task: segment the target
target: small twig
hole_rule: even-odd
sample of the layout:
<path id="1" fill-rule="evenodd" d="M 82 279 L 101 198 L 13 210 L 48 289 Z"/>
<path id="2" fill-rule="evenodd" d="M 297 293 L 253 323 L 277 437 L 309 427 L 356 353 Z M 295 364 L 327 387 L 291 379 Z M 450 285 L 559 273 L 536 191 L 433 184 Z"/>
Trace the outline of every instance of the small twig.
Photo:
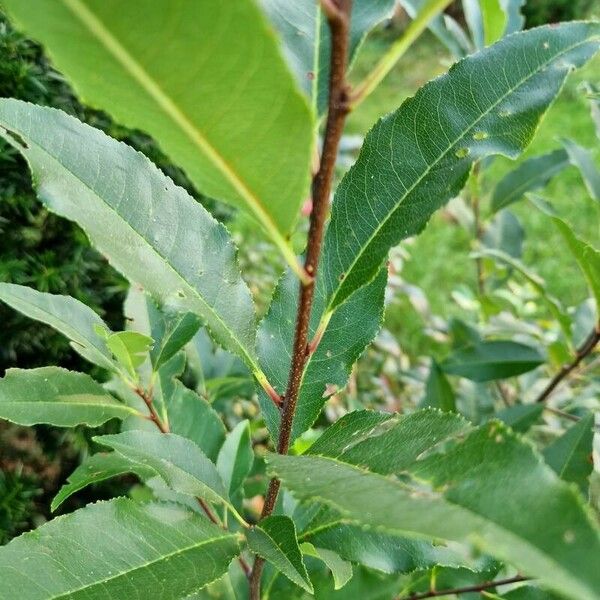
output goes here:
<path id="1" fill-rule="evenodd" d="M 349 110 L 349 87 L 346 81 L 346 75 L 349 46 L 350 15 L 352 0 L 320 0 L 331 32 L 331 55 L 329 87 L 329 103 L 320 163 L 312 184 L 312 207 L 304 267 L 305 272 L 311 277 L 310 281 L 301 281 L 291 364 L 287 387 L 281 410 L 280 430 L 277 449 L 280 454 L 288 454 L 292 428 L 303 373 L 309 353 L 317 345 L 309 346 L 308 334 L 317 270 L 329 204 L 339 143 L 342 136 L 345 120 Z M 264 559 L 256 557 L 250 579 L 250 600 L 259 600 L 261 579 L 264 566 Z M 273 512 L 279 491 L 280 481 L 273 477 L 269 485 L 261 518 L 268 516 Z"/>
<path id="2" fill-rule="evenodd" d="M 484 230 L 481 222 L 480 199 L 479 187 L 480 167 L 479 163 L 476 163 L 473 168 L 470 190 L 471 203 L 474 221 L 474 233 L 478 248 L 481 248 Z M 480 298 L 485 295 L 485 280 L 483 264 L 483 257 L 477 256 L 475 260 L 476 264 L 477 280 L 477 286 Z"/>
<path id="3" fill-rule="evenodd" d="M 421 600 L 429 598 L 473 592 L 480 592 L 488 589 L 513 583 L 521 582 L 530 580 L 530 578 L 518 575 L 513 577 L 494 581 L 488 581 L 480 584 L 458 588 L 439 590 L 431 590 L 427 592 L 396 598 L 396 600 Z"/>
<path id="4" fill-rule="evenodd" d="M 153 402 L 153 395 L 151 391 L 147 391 L 141 388 L 142 387 L 138 387 L 133 391 L 143 400 L 147 407 L 149 412 L 149 419 L 156 424 L 159 430 L 163 433 L 169 433 L 169 428 L 167 424 L 162 421 L 155 409 Z"/>
<path id="5" fill-rule="evenodd" d="M 577 350 L 574 358 L 571 362 L 564 365 L 560 369 L 536 399 L 536 402 L 544 402 L 559 385 L 562 381 L 570 375 L 588 355 L 592 353 L 596 346 L 600 341 L 600 325 L 599 323 L 589 335 L 581 346 Z"/>

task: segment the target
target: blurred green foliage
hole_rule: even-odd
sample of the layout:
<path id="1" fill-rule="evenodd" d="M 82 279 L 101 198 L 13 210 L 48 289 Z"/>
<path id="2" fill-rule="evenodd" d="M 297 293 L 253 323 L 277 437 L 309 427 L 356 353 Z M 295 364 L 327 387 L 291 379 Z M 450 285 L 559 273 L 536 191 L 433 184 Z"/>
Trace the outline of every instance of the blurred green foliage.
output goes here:
<path id="1" fill-rule="evenodd" d="M 530 0 L 524 5 L 523 12 L 526 18 L 527 27 L 533 27 L 549 23 L 585 18 L 598 0 Z"/>

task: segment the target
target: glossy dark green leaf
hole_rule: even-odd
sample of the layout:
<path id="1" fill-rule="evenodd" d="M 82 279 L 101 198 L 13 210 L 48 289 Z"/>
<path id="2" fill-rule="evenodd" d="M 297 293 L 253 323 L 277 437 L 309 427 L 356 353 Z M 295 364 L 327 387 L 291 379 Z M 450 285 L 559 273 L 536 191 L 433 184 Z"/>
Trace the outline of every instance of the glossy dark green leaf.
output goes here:
<path id="1" fill-rule="evenodd" d="M 569 139 L 564 139 L 563 143 L 568 154 L 570 162 L 579 169 L 583 180 L 590 195 L 595 200 L 600 202 L 600 170 L 596 163 L 592 152 L 586 148 Z"/>
<path id="2" fill-rule="evenodd" d="M 285 237 L 294 224 L 307 192 L 314 126 L 307 105 L 286 65 L 263 15 L 255 1 L 215 2 L 211 0 L 177 0 L 167 3 L 144 0 L 123 3 L 119 0 L 28 0 L 8 0 L 2 4 L 24 32 L 43 43 L 57 68 L 72 81 L 78 94 L 86 103 L 109 112 L 121 124 L 150 133 L 174 162 L 184 168 L 197 188 L 208 196 L 239 205 L 255 216 L 290 260 L 295 260 Z M 194 255 L 203 253 L 197 246 Z"/>
<path id="3" fill-rule="evenodd" d="M 444 373 L 436 361 L 432 359 L 430 370 L 425 389 L 425 396 L 421 402 L 419 407 L 434 407 L 449 412 L 456 412 L 456 400 L 454 392 Z"/>
<path id="4" fill-rule="evenodd" d="M 248 475 L 252 467 L 254 459 L 254 454 L 251 441 L 249 421 L 245 420 L 237 425 L 227 436 L 220 450 L 216 464 L 219 473 L 230 495 L 233 495 L 242 485 L 245 479 Z"/>
<path id="5" fill-rule="evenodd" d="M 303 376 L 292 432 L 292 441 L 312 426 L 319 415 L 328 397 L 345 386 L 354 363 L 379 331 L 383 317 L 385 287 L 387 279 L 386 269 L 381 269 L 377 277 L 344 305 L 323 319 L 324 296 L 322 288 L 317 288 L 308 335 L 313 340 L 320 338 L 316 351 L 309 356 Z M 268 313 L 260 326 L 258 334 L 258 351 L 262 367 L 270 382 L 279 394 L 284 394 L 290 367 L 290 351 L 293 341 L 299 282 L 289 272 L 281 281 L 276 290 Z M 273 439 L 277 439 L 279 427 L 280 413 L 270 398 L 261 392 L 259 396 L 262 411 Z"/>
<path id="6" fill-rule="evenodd" d="M 131 148 L 55 109 L 39 107 L 11 99 L 1 99 L 0 104 L 0 133 L 21 152 L 29 163 L 39 197 L 51 211 L 76 222 L 84 229 L 94 245 L 109 258 L 112 264 L 132 281 L 139 284 L 158 301 L 182 312 L 191 311 L 202 317 L 217 340 L 227 348 L 243 357 L 256 370 L 254 309 L 248 288 L 241 278 L 235 259 L 235 248 L 226 230 L 197 202 L 182 189 L 177 187 L 142 155 Z"/>
<path id="7" fill-rule="evenodd" d="M 458 193 L 465 184 L 474 161 L 498 153 L 516 158 L 531 140 L 541 118 L 559 91 L 568 73 L 591 58 L 600 48 L 600 23 L 568 23 L 554 27 L 542 27 L 513 35 L 484 50 L 457 63 L 447 74 L 428 83 L 412 98 L 406 100 L 398 110 L 379 121 L 367 136 L 358 160 L 342 180 L 335 195 L 331 221 L 326 234 L 322 264 L 327 300 L 326 314 L 375 276 L 391 247 L 422 230 L 433 213 Z"/>
<path id="8" fill-rule="evenodd" d="M 130 461 L 154 470 L 167 484 L 171 489 L 191 496 L 203 498 L 210 502 L 229 504 L 228 493 L 215 466 L 192 441 L 177 435 L 133 430 L 113 435 L 98 436 L 93 439 L 102 446 L 110 447 Z"/>
<path id="9" fill-rule="evenodd" d="M 506 340 L 496 340 L 494 341 L 484 341 L 479 344 L 458 349 L 450 354 L 441 365 L 442 369 L 447 373 L 464 377 L 473 381 L 480 382 L 502 379 L 518 375 L 533 370 L 544 362 L 544 358 L 537 349 L 518 342 Z"/>
<path id="10" fill-rule="evenodd" d="M 589 485 L 588 479 L 593 469 L 592 450 L 594 433 L 593 429 L 594 423 L 594 414 L 589 414 L 567 430 L 564 434 L 547 447 L 544 451 L 544 457 L 547 464 L 564 480 L 575 483 L 586 496 Z"/>
<path id="11" fill-rule="evenodd" d="M 98 426 L 113 418 L 124 419 L 130 416 L 139 415 L 138 411 L 118 401 L 99 384 L 86 374 L 69 371 L 58 367 L 44 367 L 30 370 L 16 369 L 8 369 L 4 377 L 0 381 L 0 418 L 22 425 L 49 424 L 61 427 L 72 427 L 83 424 L 93 427 Z"/>
<path id="12" fill-rule="evenodd" d="M 196 315 L 192 313 L 177 313 L 173 314 L 165 314 L 155 321 L 151 336 L 155 340 L 155 344 L 151 352 L 151 358 L 155 371 L 169 360 L 187 344 L 192 339 L 199 329 L 201 324 L 201 319 Z"/>
<path id="13" fill-rule="evenodd" d="M 154 470 L 137 463 L 133 463 L 118 453 L 99 453 L 86 458 L 78 468 L 73 471 L 52 501 L 51 508 L 53 512 L 57 510 L 61 504 L 71 496 L 86 487 L 116 476 L 132 473 L 137 474 L 140 478 L 145 479 L 155 475 Z"/>
<path id="14" fill-rule="evenodd" d="M 72 297 L 39 292 L 29 287 L 6 283 L 0 283 L 0 300 L 27 316 L 52 327 L 67 337 L 75 351 L 94 364 L 111 371 L 117 370 L 113 359 L 104 342 L 96 333 L 95 327 L 108 328 L 102 319 L 91 309 L 84 304 Z"/>
<path id="15" fill-rule="evenodd" d="M 531 191 L 545 187 L 551 179 L 569 165 L 569 157 L 565 149 L 558 149 L 546 154 L 530 158 L 524 161 L 517 167 L 502 178 L 493 191 L 491 202 L 492 213 L 503 209 L 524 197 L 525 193 Z"/>
<path id="16" fill-rule="evenodd" d="M 600 533 L 577 492 L 556 477 L 531 448 L 503 425 L 495 421 L 473 431 L 465 437 L 461 435 L 452 443 L 437 447 L 404 468 L 411 477 L 401 481 L 374 473 L 340 459 L 321 456 L 285 456 L 272 454 L 268 456 L 269 472 L 281 478 L 283 485 L 299 499 L 323 502 L 359 525 L 382 528 L 388 535 L 412 536 L 461 541 L 468 540 L 483 551 L 512 564 L 528 575 L 538 578 L 541 584 L 570 598 L 597 598 L 600 587 L 600 574 L 596 567 L 596 557 L 600 551 Z"/>
<path id="17" fill-rule="evenodd" d="M 543 411 L 544 406 L 539 403 L 534 404 L 522 404 L 509 407 L 502 410 L 493 416 L 500 420 L 517 432 L 523 433 L 527 431 L 537 422 Z"/>
<path id="18" fill-rule="evenodd" d="M 260 521 L 257 525 L 246 532 L 249 549 L 254 553 L 264 558 L 276 566 L 278 570 L 295 583 L 310 593 L 314 591 L 304 564 L 296 536 L 294 523 L 289 517 L 277 515 L 268 517 Z"/>
<path id="19" fill-rule="evenodd" d="M 179 382 L 175 382 L 172 392 L 167 396 L 165 403 L 169 425 L 172 432 L 191 440 L 203 451 L 210 460 L 215 462 L 225 439 L 226 429 L 218 413 L 212 408 L 210 404 L 196 393 Z"/>
<path id="20" fill-rule="evenodd" d="M 33 531 L 19 537 L 0 549 L 0 599 L 5 600 L 46 600 L 62 598 L 74 600 L 122 600 L 128 597 L 143 597 L 149 600 L 179 600 L 223 575 L 231 561 L 239 552 L 236 536 L 217 527 L 201 516 L 175 504 L 152 503 L 144 505 L 119 497 L 109 502 L 100 502 L 54 520 Z"/>
<path id="21" fill-rule="evenodd" d="M 260 0 L 260 3 L 280 36 L 288 65 L 319 115 L 326 109 L 328 98 L 328 83 L 330 67 L 330 33 L 326 18 L 323 13 L 318 2 L 311 0 L 296 0 L 292 2 L 285 0 Z M 393 12 L 394 0 L 354 0 L 352 6 L 350 36 L 350 63 L 353 60 L 364 38 L 372 28 Z"/>

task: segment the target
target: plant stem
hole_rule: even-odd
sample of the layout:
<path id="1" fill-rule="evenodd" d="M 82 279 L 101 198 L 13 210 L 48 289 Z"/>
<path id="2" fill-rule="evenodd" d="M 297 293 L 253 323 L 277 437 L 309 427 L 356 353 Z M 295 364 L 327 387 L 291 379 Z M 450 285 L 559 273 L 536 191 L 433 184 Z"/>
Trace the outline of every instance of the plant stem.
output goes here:
<path id="1" fill-rule="evenodd" d="M 351 98 L 351 108 L 353 109 L 365 99 L 376 88 L 425 29 L 433 18 L 450 4 L 453 0 L 429 0 L 411 22 L 401 37 L 393 43 L 374 68 L 369 74 L 355 89 Z"/>
<path id="2" fill-rule="evenodd" d="M 431 590 L 426 592 L 395 599 L 397 600 L 423 600 L 423 599 L 463 593 L 476 592 L 480 592 L 484 590 L 496 587 L 529 580 L 529 578 L 518 575 L 513 577 L 494 581 L 488 581 L 480 584 L 458 588 L 442 590 Z"/>
<path id="3" fill-rule="evenodd" d="M 134 390 L 137 395 L 143 400 L 147 407 L 149 412 L 149 419 L 154 423 L 162 433 L 169 433 L 169 428 L 167 424 L 162 421 L 155 409 L 153 403 L 153 396 L 151 391 L 147 391 L 139 387 Z"/>
<path id="4" fill-rule="evenodd" d="M 321 0 L 331 33 L 331 64 L 329 84 L 329 104 L 320 164 L 312 184 L 312 208 L 304 267 L 305 272 L 311 277 L 310 281 L 301 281 L 291 364 L 287 387 L 282 406 L 279 437 L 276 450 L 281 454 L 288 454 L 294 416 L 304 369 L 309 351 L 308 333 L 314 293 L 315 282 L 328 210 L 339 143 L 343 132 L 345 120 L 349 110 L 349 87 L 346 81 L 346 75 L 349 46 L 349 27 L 352 0 Z M 261 579 L 265 560 L 256 557 L 250 579 L 250 600 L 259 600 Z M 279 479 L 273 478 L 270 482 L 261 518 L 268 516 L 273 512 L 280 487 Z"/>
<path id="5" fill-rule="evenodd" d="M 480 173 L 480 163 L 475 163 L 471 177 L 470 196 L 474 222 L 474 234 L 477 245 L 478 252 L 482 246 L 483 230 L 481 221 L 480 200 L 480 187 L 479 183 Z M 481 256 L 477 256 L 475 260 L 476 262 L 477 284 L 478 292 L 480 297 L 485 296 L 485 284 L 483 264 L 483 260 Z"/>
<path id="6" fill-rule="evenodd" d="M 600 341 L 600 322 L 592 331 L 581 346 L 577 349 L 574 359 L 569 363 L 563 365 L 559 371 L 551 380 L 545 388 L 540 394 L 535 402 L 544 402 L 565 378 L 569 376 L 578 366 L 594 349 Z"/>

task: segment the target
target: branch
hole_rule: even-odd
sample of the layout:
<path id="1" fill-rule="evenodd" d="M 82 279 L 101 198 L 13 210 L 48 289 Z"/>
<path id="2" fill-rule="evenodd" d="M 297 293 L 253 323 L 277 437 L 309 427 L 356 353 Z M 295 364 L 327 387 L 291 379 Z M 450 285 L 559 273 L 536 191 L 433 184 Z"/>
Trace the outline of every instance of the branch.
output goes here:
<path id="1" fill-rule="evenodd" d="M 331 64 L 329 84 L 329 104 L 320 164 L 312 184 L 312 194 L 313 206 L 311 214 L 304 268 L 311 279 L 307 282 L 301 281 L 291 364 L 288 383 L 281 410 L 280 430 L 277 449 L 280 454 L 288 454 L 293 422 L 302 376 L 310 350 L 308 336 L 309 324 L 313 301 L 315 282 L 328 210 L 338 148 L 343 131 L 346 117 L 349 112 L 349 87 L 346 81 L 347 62 L 349 49 L 349 35 L 351 0 L 321 0 L 331 33 Z M 260 600 L 260 583 L 265 560 L 256 557 L 250 580 L 250 600 Z M 273 512 L 280 487 L 280 481 L 274 478 L 270 482 L 261 518 L 268 516 Z"/>
<path id="2" fill-rule="evenodd" d="M 382 81 L 425 29 L 433 18 L 450 4 L 453 0 L 429 0 L 426 6 L 417 14 L 401 37 L 393 43 L 368 76 L 357 86 L 351 97 L 351 105 L 353 109 L 365 99 Z"/>
<path id="3" fill-rule="evenodd" d="M 442 590 L 432 590 L 422 593 L 398 598 L 395 600 L 418 600 L 455 594 L 459 594 L 473 592 L 481 592 L 481 591 L 496 587 L 529 580 L 530 578 L 518 575 L 510 578 L 493 581 L 488 581 L 480 584 L 458 588 Z"/>
<path id="4" fill-rule="evenodd" d="M 138 387 L 133 391 L 143 400 L 147 407 L 149 412 L 149 418 L 158 428 L 162 433 L 169 433 L 169 428 L 168 424 L 164 423 L 159 416 L 153 404 L 153 395 L 151 391 L 146 391 L 140 387 Z"/>
<path id="5" fill-rule="evenodd" d="M 569 376 L 588 355 L 592 353 L 596 346 L 600 341 L 600 322 L 589 335 L 583 344 L 577 350 L 574 358 L 570 363 L 563 365 L 559 371 L 552 379 L 538 397 L 535 402 L 544 402 L 562 381 Z"/>

